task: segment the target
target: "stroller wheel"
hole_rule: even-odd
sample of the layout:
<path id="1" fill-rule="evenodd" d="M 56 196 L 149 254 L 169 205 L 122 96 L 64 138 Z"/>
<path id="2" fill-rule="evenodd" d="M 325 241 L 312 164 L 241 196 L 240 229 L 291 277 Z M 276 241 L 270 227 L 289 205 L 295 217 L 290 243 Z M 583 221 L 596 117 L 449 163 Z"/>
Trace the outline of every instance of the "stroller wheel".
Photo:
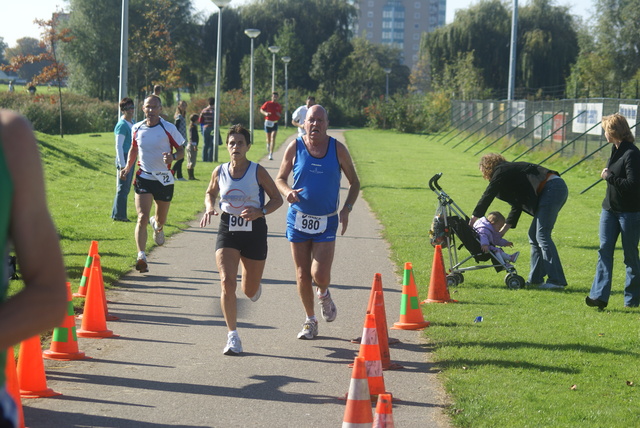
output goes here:
<path id="1" fill-rule="evenodd" d="M 516 289 L 524 288 L 525 284 L 525 282 L 524 278 L 516 274 L 510 273 L 506 275 L 505 279 L 505 283 L 507 287 L 507 288 L 515 290 Z"/>
<path id="2" fill-rule="evenodd" d="M 447 287 L 453 287 L 458 285 L 459 284 L 456 274 L 450 274 L 446 276 L 447 283 Z"/>
<path id="3" fill-rule="evenodd" d="M 464 283 L 464 277 L 462 273 L 458 272 L 454 272 L 452 275 L 455 277 L 456 281 L 456 285 L 458 285 Z"/>

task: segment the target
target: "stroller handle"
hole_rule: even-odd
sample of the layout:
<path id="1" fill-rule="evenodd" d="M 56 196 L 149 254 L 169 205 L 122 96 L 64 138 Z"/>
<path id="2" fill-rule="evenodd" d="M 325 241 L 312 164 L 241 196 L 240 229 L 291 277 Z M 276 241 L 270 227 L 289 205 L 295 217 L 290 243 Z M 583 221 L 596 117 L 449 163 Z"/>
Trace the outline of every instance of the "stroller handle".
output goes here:
<path id="1" fill-rule="evenodd" d="M 442 173 L 435 174 L 429 181 L 429 186 L 431 190 L 435 192 L 436 190 L 440 191 L 443 189 L 439 186 L 438 181 L 441 177 L 443 173 L 441 172 Z"/>

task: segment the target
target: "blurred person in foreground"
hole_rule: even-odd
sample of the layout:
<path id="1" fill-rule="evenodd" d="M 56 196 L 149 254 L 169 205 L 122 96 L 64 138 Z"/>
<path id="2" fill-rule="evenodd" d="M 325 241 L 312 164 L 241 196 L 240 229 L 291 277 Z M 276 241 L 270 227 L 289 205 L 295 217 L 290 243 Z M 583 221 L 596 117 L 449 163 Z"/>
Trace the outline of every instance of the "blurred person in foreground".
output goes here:
<path id="1" fill-rule="evenodd" d="M 0 357 L 0 365 L 4 368 L 7 358 L 14 358 L 11 346 L 60 325 L 64 318 L 67 307 L 66 275 L 56 230 L 47 208 L 42 167 L 35 137 L 27 120 L 12 111 L 0 110 L 0 190 L 0 246 L 4 252 L 3 260 L 7 259 L 7 249 L 11 244 L 15 249 L 24 283 L 24 289 L 7 299 L 8 281 L 5 263 L 0 263 Z M 18 426 L 18 416 L 16 406 L 6 389 L 5 370 L 0 372 L 0 426 L 12 428 Z"/>
<path id="2" fill-rule="evenodd" d="M 599 234 L 600 243 L 595 275 L 590 292 L 585 301 L 588 306 L 597 307 L 601 310 L 607 307 L 611 291 L 613 271 L 614 253 L 618 237 L 621 237 L 626 273 L 624 292 L 624 307 L 637 307 L 640 303 L 640 261 L 638 249 L 640 238 L 640 151 L 634 143 L 635 139 L 625 117 L 617 113 L 602 118 L 602 126 L 607 141 L 612 145 L 611 154 L 606 166 L 601 172 L 600 177 L 606 181 L 607 186 L 600 217 Z"/>

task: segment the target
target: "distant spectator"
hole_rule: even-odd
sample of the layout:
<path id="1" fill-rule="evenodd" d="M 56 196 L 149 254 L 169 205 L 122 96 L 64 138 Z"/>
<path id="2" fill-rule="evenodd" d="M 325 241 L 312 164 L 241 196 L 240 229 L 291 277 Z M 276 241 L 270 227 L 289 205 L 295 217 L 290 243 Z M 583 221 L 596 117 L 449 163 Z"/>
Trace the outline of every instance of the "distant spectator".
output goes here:
<path id="1" fill-rule="evenodd" d="M 34 85 L 30 85 L 28 88 L 28 92 L 32 95 L 34 95 L 36 92 L 36 87 Z"/>
<path id="2" fill-rule="evenodd" d="M 185 116 L 186 116 L 187 104 L 185 101 L 179 101 L 174 115 L 175 125 L 178 130 L 183 137 L 185 141 L 185 148 L 188 141 L 187 138 L 187 126 Z M 180 181 L 187 181 L 183 176 L 182 169 L 184 158 L 175 162 L 172 170 L 176 179 Z"/>
<path id="3" fill-rule="evenodd" d="M 194 171 L 197 159 L 197 148 L 199 140 L 198 123 L 199 115 L 194 113 L 190 116 L 189 139 L 189 143 L 186 150 L 187 158 L 187 168 L 188 176 L 189 180 L 195 180 Z"/>
<path id="4" fill-rule="evenodd" d="M 153 95 L 160 97 L 161 94 L 163 90 L 164 89 L 162 85 L 154 85 L 153 91 Z"/>
<path id="5" fill-rule="evenodd" d="M 133 174 L 133 169 L 123 178 L 120 175 L 121 170 L 125 168 L 132 141 L 132 132 L 134 108 L 134 102 L 131 98 L 125 97 L 119 102 L 122 116 L 114 128 L 116 157 L 115 161 L 117 169 L 116 195 L 114 201 L 111 218 L 116 221 L 129 222 L 127 214 L 127 201 L 131 186 Z"/>
<path id="6" fill-rule="evenodd" d="M 10 81 L 8 87 L 8 91 L 11 93 L 15 92 L 14 91 L 13 81 Z"/>

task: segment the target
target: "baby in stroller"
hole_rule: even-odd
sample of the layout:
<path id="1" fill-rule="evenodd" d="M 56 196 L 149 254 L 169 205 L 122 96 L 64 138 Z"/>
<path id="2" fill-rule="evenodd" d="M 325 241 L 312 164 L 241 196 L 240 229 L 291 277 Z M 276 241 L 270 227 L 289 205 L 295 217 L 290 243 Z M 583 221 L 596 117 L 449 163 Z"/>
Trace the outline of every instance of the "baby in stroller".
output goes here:
<path id="1" fill-rule="evenodd" d="M 491 250 L 493 254 L 499 261 L 507 266 L 511 266 L 509 262 L 515 263 L 520 253 L 516 252 L 510 255 L 505 252 L 500 247 L 505 246 L 512 247 L 513 243 L 503 238 L 499 232 L 505 224 L 505 218 L 499 211 L 494 211 L 476 221 L 472 228 L 477 232 L 482 251 L 486 253 Z"/>

